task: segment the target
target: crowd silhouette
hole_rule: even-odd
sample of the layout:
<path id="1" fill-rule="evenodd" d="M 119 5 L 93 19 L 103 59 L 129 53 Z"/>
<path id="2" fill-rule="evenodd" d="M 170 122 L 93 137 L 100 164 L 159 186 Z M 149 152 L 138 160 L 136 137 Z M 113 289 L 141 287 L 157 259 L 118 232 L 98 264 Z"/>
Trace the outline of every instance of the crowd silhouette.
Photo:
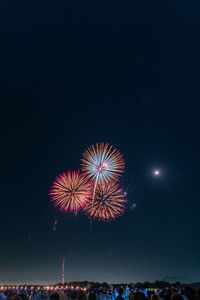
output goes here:
<path id="1" fill-rule="evenodd" d="M 61 291 L 53 290 L 49 291 L 34 289 L 36 290 L 31 290 L 27 288 L 22 290 L 18 289 L 2 289 L 0 292 L 0 300 L 200 300 L 200 288 L 195 289 L 190 286 L 185 286 L 184 288 L 180 288 L 148 289 L 125 289 L 121 288 L 117 289 L 106 289 L 108 290 L 100 289 L 87 289 L 72 290 L 59 290 Z"/>

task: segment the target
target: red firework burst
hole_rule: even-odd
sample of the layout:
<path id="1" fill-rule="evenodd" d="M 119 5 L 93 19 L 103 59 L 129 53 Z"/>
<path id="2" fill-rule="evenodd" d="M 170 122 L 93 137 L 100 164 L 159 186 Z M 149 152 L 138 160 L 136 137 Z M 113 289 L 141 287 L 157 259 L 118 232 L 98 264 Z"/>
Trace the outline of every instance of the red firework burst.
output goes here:
<path id="1" fill-rule="evenodd" d="M 118 184 L 114 182 L 107 184 L 101 184 L 97 185 L 95 193 L 94 200 L 92 201 L 87 202 L 87 203 L 84 209 L 85 211 L 89 216 L 91 218 L 97 219 L 103 221 L 108 221 L 113 220 L 117 217 L 118 217 L 124 213 L 125 204 L 126 202 L 124 193 L 122 189 L 120 189 Z"/>
<path id="2" fill-rule="evenodd" d="M 52 203 L 53 201 L 55 206 L 59 206 L 61 210 L 64 210 L 65 212 L 70 211 L 76 213 L 82 208 L 84 207 L 91 196 L 92 194 L 92 186 L 91 182 L 89 182 L 87 177 L 86 176 L 75 171 L 74 172 L 68 171 L 68 172 L 58 176 L 55 181 L 50 192 L 51 200 Z"/>

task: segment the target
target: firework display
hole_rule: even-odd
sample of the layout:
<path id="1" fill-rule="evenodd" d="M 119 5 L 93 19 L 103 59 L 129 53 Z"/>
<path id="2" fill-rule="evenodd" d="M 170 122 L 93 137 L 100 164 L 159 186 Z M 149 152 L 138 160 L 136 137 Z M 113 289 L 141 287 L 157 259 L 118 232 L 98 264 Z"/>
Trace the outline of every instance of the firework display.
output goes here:
<path id="1" fill-rule="evenodd" d="M 117 182 L 125 167 L 124 160 L 120 152 L 107 143 L 97 143 L 95 146 L 93 145 L 86 149 L 81 160 L 82 162 L 82 174 L 77 171 L 64 173 L 58 176 L 53 184 L 51 191 L 50 190 L 51 201 L 55 206 L 66 212 L 69 211 L 76 214 L 81 208 L 87 214 L 90 220 L 90 232 L 92 227 L 92 218 L 101 221 L 111 221 L 116 219 L 114 218 L 121 216 L 124 212 L 126 201 L 126 193 L 122 190 Z"/>
<path id="2" fill-rule="evenodd" d="M 89 218 L 97 219 L 103 221 L 109 221 L 113 220 L 117 217 L 118 217 L 124 213 L 124 210 L 126 201 L 124 193 L 117 183 L 113 182 L 112 183 L 98 184 L 96 188 L 95 193 L 94 200 L 92 201 L 87 202 L 87 203 L 84 209 Z"/>
<path id="3" fill-rule="evenodd" d="M 58 176 L 55 181 L 50 192 L 51 200 L 54 204 L 55 206 L 59 206 L 60 209 L 65 211 L 66 212 L 68 211 L 76 213 L 82 208 L 83 208 L 91 196 L 92 192 L 92 186 L 87 177 L 86 176 L 75 171 L 74 172 L 68 171 L 68 172 Z"/>
<path id="4" fill-rule="evenodd" d="M 92 145 L 84 152 L 82 162 L 82 171 L 86 173 L 91 179 L 96 181 L 98 183 L 103 183 L 114 180 L 117 180 L 119 176 L 123 173 L 125 167 L 123 158 L 121 154 L 118 150 L 115 149 L 107 143 L 106 144 L 102 143 L 98 144 L 97 142 L 96 147 Z"/>

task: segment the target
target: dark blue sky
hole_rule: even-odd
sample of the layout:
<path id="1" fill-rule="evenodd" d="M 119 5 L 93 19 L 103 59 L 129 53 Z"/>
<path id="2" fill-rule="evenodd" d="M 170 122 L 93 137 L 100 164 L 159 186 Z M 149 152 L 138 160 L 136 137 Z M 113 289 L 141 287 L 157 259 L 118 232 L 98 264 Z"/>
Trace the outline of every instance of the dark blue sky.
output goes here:
<path id="1" fill-rule="evenodd" d="M 199 1 L 160 1 L 115 1 L 79 1 L 75 0 L 45 1 L 26 1 L 2 0 L 0 4 L 1 68 L 1 172 L 0 247 L 0 283 L 13 283 L 26 282 L 41 283 L 60 282 L 62 257 L 66 257 L 66 280 L 95 280 L 113 282 L 131 282 L 160 279 L 172 276 L 181 277 L 183 281 L 200 281 L 200 271 L 199 173 L 200 127 L 199 118 L 200 42 L 199 22 L 200 6 Z M 88 220 L 84 215 L 75 216 L 65 215 L 53 208 L 49 201 L 48 193 L 52 182 L 58 174 L 69 169 L 79 169 L 81 156 L 86 147 L 100 141 L 110 142 L 123 153 L 126 165 L 126 172 L 122 179 L 123 187 L 129 190 L 127 208 L 123 217 L 110 224 L 94 223 L 94 230 L 90 234 Z M 154 167 L 162 168 L 161 178 L 152 178 L 151 173 Z M 55 233 L 52 226 L 56 218 L 58 222 Z M 135 210 L 129 209 L 133 203 L 137 203 Z"/>

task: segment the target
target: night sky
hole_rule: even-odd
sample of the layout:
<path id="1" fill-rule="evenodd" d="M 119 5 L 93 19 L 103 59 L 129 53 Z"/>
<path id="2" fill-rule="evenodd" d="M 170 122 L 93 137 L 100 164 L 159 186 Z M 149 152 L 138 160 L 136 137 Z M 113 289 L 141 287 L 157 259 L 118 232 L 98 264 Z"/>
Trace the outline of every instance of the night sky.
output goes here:
<path id="1" fill-rule="evenodd" d="M 196 0 L 140 1 L 130 0 L 116 1 L 102 0 L 39 0 L 30 1 L 0 0 L 0 39 L 1 125 L 1 196 L 0 219 L 0 283 L 55 283 L 61 281 L 62 258 L 66 257 L 65 280 L 89 280 L 115 282 L 133 282 L 169 278 L 185 282 L 200 281 L 200 227 L 199 214 L 200 206 L 199 177 L 200 123 L 199 119 L 200 103 L 199 99 L 200 65 L 200 2 Z M 83 213 L 76 216 L 62 213 L 49 202 L 49 192 L 52 183 L 57 175 L 70 169 L 80 170 L 81 155 L 87 147 L 101 141 L 108 142 L 122 152 L 127 166 L 120 183 L 127 193 L 126 211 L 122 217 L 111 223 L 93 222 L 93 231 L 89 233 L 89 220 Z M 161 176 L 153 177 L 153 169 L 161 169 Z M 52 230 L 57 219 L 56 231 Z"/>

